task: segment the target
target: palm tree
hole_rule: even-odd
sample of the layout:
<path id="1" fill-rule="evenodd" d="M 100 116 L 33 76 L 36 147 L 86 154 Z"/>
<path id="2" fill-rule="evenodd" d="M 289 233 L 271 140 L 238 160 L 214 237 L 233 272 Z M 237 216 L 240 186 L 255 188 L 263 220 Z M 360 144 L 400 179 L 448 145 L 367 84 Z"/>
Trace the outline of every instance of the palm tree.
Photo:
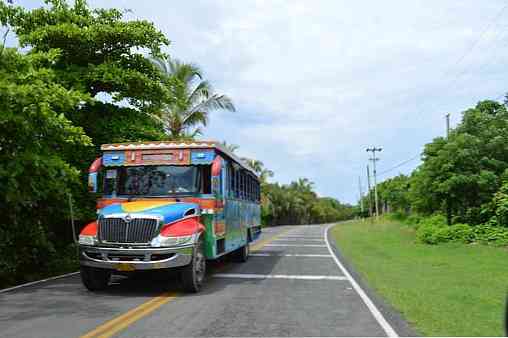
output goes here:
<path id="1" fill-rule="evenodd" d="M 163 104 L 162 108 L 157 114 L 149 114 L 163 124 L 166 133 L 173 139 L 193 138 L 201 133 L 199 126 L 207 126 L 210 111 L 224 109 L 222 110 L 236 111 L 232 101 L 228 96 L 215 93 L 210 83 L 203 79 L 201 68 L 193 64 L 181 62 L 175 59 L 166 61 L 156 58 L 151 58 L 152 62 L 157 66 L 164 76 L 164 84 L 166 85 L 170 95 L 170 102 Z"/>
<path id="2" fill-rule="evenodd" d="M 265 168 L 263 162 L 258 160 L 245 158 L 241 159 L 248 164 L 258 175 L 261 183 L 266 183 L 267 179 L 274 176 L 274 172 L 271 170 Z"/>
<path id="3" fill-rule="evenodd" d="M 222 147 L 223 146 L 229 151 L 232 153 L 236 153 L 234 152 L 239 149 L 239 146 L 235 144 L 228 143 L 224 140 L 222 143 Z"/>

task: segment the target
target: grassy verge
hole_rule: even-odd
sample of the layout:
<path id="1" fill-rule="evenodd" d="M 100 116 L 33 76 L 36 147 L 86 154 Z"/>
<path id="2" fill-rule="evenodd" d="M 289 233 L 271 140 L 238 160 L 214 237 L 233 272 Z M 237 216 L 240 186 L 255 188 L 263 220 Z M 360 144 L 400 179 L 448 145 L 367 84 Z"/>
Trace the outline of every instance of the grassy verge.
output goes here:
<path id="1" fill-rule="evenodd" d="M 397 222 L 382 219 L 377 223 L 356 221 L 335 226 L 332 230 L 332 234 L 342 252 L 372 288 L 389 303 L 401 312 L 413 327 L 424 335 L 439 336 L 504 336 L 504 304 L 508 283 L 508 250 L 504 248 L 487 247 L 482 245 L 444 244 L 435 246 L 416 244 L 414 230 L 410 227 Z"/>

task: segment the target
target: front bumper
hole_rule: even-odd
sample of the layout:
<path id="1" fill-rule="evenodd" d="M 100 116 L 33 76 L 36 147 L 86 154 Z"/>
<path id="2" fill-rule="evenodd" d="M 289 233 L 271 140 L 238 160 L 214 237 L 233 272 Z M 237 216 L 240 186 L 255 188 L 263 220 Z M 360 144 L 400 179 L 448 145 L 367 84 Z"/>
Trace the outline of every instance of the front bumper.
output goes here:
<path id="1" fill-rule="evenodd" d="M 172 248 L 126 248 L 104 247 L 89 246 L 81 245 L 79 249 L 80 264 L 84 266 L 109 269 L 120 271 L 150 270 L 157 269 L 174 268 L 187 265 L 191 263 L 193 254 L 194 246 L 190 245 Z"/>

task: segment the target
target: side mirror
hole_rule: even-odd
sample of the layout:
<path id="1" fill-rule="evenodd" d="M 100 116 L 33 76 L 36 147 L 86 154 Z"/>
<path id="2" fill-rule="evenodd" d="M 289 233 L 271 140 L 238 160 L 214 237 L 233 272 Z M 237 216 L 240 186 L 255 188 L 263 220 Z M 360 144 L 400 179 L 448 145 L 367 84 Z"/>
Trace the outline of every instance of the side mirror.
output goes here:
<path id="1" fill-rule="evenodd" d="M 95 159 L 89 168 L 88 185 L 88 191 L 93 193 L 97 193 L 98 189 L 98 173 L 102 165 L 102 157 L 100 157 Z"/>
<path id="2" fill-rule="evenodd" d="M 92 193 L 97 193 L 98 189 L 97 174 L 97 172 L 93 173 L 89 173 L 88 178 L 88 191 Z"/>

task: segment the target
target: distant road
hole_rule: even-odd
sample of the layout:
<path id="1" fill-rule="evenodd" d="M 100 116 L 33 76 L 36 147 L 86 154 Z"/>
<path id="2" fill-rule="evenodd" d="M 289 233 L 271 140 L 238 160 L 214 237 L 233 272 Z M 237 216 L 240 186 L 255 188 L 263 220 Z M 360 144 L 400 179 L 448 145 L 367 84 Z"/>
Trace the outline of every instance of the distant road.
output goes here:
<path id="1" fill-rule="evenodd" d="M 384 336 L 397 334 L 376 306 L 353 279 L 334 255 L 326 240 L 326 225 L 313 226 L 288 226 L 266 229 L 260 240 L 252 246 L 251 256 L 247 263 L 217 262 L 209 264 L 208 277 L 202 292 L 198 294 L 186 294 L 180 291 L 178 283 L 172 282 L 160 275 L 149 275 L 132 278 L 117 277 L 106 291 L 99 293 L 90 293 L 82 286 L 78 275 L 41 283 L 0 294 L 0 335 L 6 337 L 112 337 L 231 336 Z"/>

